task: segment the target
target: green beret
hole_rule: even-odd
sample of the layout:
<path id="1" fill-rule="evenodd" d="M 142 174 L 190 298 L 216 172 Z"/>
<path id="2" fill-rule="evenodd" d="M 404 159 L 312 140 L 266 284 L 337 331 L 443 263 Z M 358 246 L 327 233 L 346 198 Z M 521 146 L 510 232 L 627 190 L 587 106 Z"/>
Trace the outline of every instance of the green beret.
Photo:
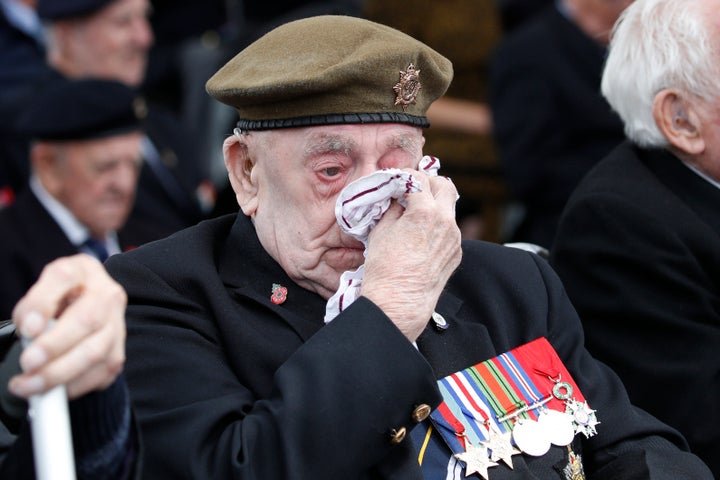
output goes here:
<path id="1" fill-rule="evenodd" d="M 424 127 L 430 126 L 425 115 L 431 103 L 443 95 L 451 82 L 453 73 L 451 62 L 428 46 L 395 29 L 360 18 L 328 15 L 302 19 L 285 24 L 271 31 L 244 49 L 219 70 L 206 84 L 207 91 L 214 98 L 237 109 L 240 119 L 237 127 L 247 130 L 256 130 L 333 124 L 364 123 L 402 123 Z"/>

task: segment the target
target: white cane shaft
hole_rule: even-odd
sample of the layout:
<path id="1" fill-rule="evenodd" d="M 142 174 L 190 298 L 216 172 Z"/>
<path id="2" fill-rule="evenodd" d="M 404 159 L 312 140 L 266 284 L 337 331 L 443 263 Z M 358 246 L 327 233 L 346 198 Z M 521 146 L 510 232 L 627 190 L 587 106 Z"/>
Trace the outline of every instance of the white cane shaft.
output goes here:
<path id="1" fill-rule="evenodd" d="M 65 387 L 61 385 L 41 395 L 30 396 L 29 402 L 36 475 L 37 480 L 76 480 L 73 449 L 67 397 Z"/>

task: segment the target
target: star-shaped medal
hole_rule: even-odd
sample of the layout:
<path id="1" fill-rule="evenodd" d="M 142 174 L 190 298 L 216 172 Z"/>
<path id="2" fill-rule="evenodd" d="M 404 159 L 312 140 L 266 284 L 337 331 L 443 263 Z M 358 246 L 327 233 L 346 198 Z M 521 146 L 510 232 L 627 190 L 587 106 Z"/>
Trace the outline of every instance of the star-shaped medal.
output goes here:
<path id="1" fill-rule="evenodd" d="M 468 441 L 465 453 L 455 454 L 455 457 L 466 464 L 466 469 L 465 476 L 467 477 L 476 472 L 486 480 L 488 480 L 488 468 L 499 465 L 489 458 L 487 448 L 484 446 L 476 447 Z"/>
<path id="2" fill-rule="evenodd" d="M 494 462 L 501 460 L 509 467 L 513 470 L 512 456 L 522 453 L 518 449 L 513 446 L 511 442 L 511 432 L 502 433 L 497 426 L 491 423 L 489 426 L 489 432 L 488 441 L 485 443 L 491 452 L 490 459 Z"/>
<path id="3" fill-rule="evenodd" d="M 579 402 L 573 399 L 571 399 L 566 402 L 566 412 L 572 416 L 576 434 L 581 432 L 588 438 L 596 434 L 597 432 L 595 426 L 600 423 L 597 419 L 595 414 L 595 410 L 590 409 L 586 402 Z"/>

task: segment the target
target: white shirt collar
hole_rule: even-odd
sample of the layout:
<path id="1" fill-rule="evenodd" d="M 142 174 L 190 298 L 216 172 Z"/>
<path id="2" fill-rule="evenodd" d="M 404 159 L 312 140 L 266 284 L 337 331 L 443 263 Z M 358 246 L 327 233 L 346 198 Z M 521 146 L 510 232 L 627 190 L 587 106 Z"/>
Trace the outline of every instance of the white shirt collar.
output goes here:
<path id="1" fill-rule="evenodd" d="M 684 161 L 681 162 L 686 166 L 693 172 L 708 182 L 715 187 L 719 189 L 720 189 L 720 182 L 717 181 L 711 178 L 702 172 L 700 171 L 690 164 Z"/>
<path id="2" fill-rule="evenodd" d="M 44 28 L 40 19 L 35 10 L 27 5 L 16 0 L 0 0 L 0 7 L 9 23 L 26 34 L 35 38 L 42 44 L 44 44 Z"/>

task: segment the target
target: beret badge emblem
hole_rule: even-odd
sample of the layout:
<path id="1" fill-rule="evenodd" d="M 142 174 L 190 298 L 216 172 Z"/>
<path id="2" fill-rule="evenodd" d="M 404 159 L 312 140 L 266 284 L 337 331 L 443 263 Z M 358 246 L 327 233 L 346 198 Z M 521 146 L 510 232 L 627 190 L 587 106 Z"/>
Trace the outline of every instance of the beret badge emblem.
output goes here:
<path id="1" fill-rule="evenodd" d="M 400 81 L 392 88 L 397 94 L 395 105 L 401 105 L 404 111 L 406 110 L 408 105 L 415 104 L 418 93 L 421 88 L 421 84 L 419 78 L 420 70 L 417 70 L 411 62 L 405 71 L 400 71 Z"/>

